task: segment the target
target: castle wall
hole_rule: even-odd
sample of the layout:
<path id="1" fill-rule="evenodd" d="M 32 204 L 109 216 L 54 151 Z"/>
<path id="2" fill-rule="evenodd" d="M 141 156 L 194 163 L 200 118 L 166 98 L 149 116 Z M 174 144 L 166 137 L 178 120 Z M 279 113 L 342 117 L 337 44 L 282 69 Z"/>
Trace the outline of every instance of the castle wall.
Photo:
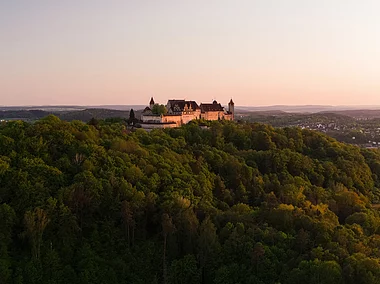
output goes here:
<path id="1" fill-rule="evenodd" d="M 233 114 L 224 114 L 224 119 L 229 121 L 233 121 L 234 119 Z"/>
<path id="2" fill-rule="evenodd" d="M 182 120 L 183 124 L 186 124 L 195 119 L 200 119 L 201 115 L 201 111 L 200 110 L 196 110 L 196 111 L 185 112 L 185 110 L 182 114 Z"/>
<path id="3" fill-rule="evenodd" d="M 141 115 L 141 119 L 144 123 L 145 122 L 160 123 L 163 122 L 161 116 L 157 115 Z"/>
<path id="4" fill-rule="evenodd" d="M 210 111 L 203 113 L 200 112 L 200 110 L 189 112 L 183 112 L 182 115 L 164 115 L 160 116 L 158 115 L 142 115 L 141 120 L 145 123 L 168 123 L 172 122 L 179 126 L 183 124 L 186 124 L 193 120 L 202 118 L 203 119 L 212 121 L 213 120 L 223 119 L 228 120 L 233 120 L 233 114 L 226 114 L 221 111 Z"/>
<path id="5" fill-rule="evenodd" d="M 224 115 L 224 112 L 220 111 L 208 111 L 204 113 L 202 113 L 201 117 L 206 120 L 215 120 L 222 119 Z"/>
<path id="6" fill-rule="evenodd" d="M 182 116 L 180 115 L 164 115 L 162 118 L 162 122 L 168 123 L 166 122 L 172 122 L 176 124 L 178 126 L 182 125 Z"/>

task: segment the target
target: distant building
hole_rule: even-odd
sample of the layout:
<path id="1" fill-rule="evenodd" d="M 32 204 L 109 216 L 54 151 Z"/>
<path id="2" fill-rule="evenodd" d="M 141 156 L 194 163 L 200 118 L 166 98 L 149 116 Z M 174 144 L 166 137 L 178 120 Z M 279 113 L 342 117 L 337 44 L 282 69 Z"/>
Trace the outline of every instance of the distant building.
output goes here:
<path id="1" fill-rule="evenodd" d="M 166 107 L 167 113 L 159 115 L 153 113 L 153 108 L 155 104 L 154 100 L 152 97 L 149 106 L 144 109 L 141 118 L 143 128 L 149 129 L 156 128 L 160 128 L 177 127 L 196 119 L 215 120 L 234 120 L 234 103 L 231 99 L 228 105 L 228 111 L 219 103 L 215 100 L 211 103 L 201 103 L 199 106 L 195 101 L 181 100 L 168 100 Z"/>

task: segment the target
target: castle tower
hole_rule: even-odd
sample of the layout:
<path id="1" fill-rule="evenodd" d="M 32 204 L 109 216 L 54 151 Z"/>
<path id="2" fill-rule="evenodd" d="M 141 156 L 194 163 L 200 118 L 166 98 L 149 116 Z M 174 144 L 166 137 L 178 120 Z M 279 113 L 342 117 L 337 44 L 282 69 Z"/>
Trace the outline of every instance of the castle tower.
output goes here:
<path id="1" fill-rule="evenodd" d="M 152 97 L 149 104 L 150 109 L 152 110 L 155 104 L 153 97 Z"/>
<path id="2" fill-rule="evenodd" d="M 232 99 L 232 97 L 228 105 L 228 110 L 232 115 L 232 120 L 234 120 L 234 103 Z"/>

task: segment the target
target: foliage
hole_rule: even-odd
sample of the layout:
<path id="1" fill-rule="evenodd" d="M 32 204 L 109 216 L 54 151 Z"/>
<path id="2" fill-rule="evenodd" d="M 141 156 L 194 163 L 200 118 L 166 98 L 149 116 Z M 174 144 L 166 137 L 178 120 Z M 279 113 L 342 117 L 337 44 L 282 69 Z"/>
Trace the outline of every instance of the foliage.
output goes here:
<path id="1" fill-rule="evenodd" d="M 156 115 L 166 114 L 167 113 L 167 109 L 166 109 L 165 105 L 155 104 L 152 109 L 152 113 Z"/>
<path id="2" fill-rule="evenodd" d="M 380 152 L 340 143 L 320 133 L 298 128 L 276 128 L 258 123 L 208 122 L 191 123 L 175 129 L 145 131 L 141 129 L 130 132 L 123 122 L 93 119 L 87 124 L 79 121 L 65 122 L 54 116 L 48 116 L 32 124 L 17 121 L 0 124 L 0 283 L 285 283 L 380 283 L 380 218 L 378 210 L 380 177 Z"/>

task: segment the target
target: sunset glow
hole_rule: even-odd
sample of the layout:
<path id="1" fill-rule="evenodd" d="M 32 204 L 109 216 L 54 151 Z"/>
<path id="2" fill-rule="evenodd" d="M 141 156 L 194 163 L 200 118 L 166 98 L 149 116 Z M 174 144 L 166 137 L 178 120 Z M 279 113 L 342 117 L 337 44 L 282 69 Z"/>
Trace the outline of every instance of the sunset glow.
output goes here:
<path id="1" fill-rule="evenodd" d="M 187 98 L 200 101 L 210 101 L 215 98 L 226 104 L 232 96 L 237 105 L 269 105 L 284 104 L 291 105 L 314 104 L 339 105 L 380 105 L 380 21 L 378 16 L 380 2 L 375 0 L 324 0 L 316 1 L 294 0 L 247 0 L 231 1 L 227 0 L 187 1 L 165 0 L 154 1 L 82 0 L 53 1 L 43 0 L 30 1 L 15 0 L 0 2 L 0 105 L 53 105 L 146 104 L 151 96 L 164 104 L 168 98 Z"/>

